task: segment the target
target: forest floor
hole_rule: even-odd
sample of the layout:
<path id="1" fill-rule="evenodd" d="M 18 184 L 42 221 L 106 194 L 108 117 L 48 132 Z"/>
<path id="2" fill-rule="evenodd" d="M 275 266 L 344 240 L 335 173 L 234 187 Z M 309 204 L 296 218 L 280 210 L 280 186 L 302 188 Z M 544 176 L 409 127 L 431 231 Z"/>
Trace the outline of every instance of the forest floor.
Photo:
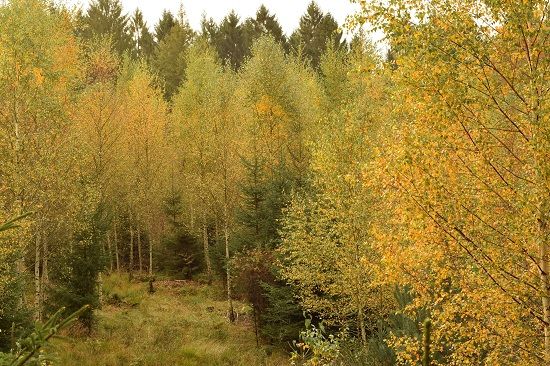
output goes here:
<path id="1" fill-rule="evenodd" d="M 235 324 L 230 324 L 227 319 L 227 303 L 223 298 L 223 291 L 214 285 L 209 286 L 190 281 L 156 281 L 154 294 L 148 294 L 148 282 L 129 282 L 126 275 L 112 275 L 104 279 L 103 294 L 104 306 L 96 312 L 98 322 L 91 336 L 80 336 L 73 334 L 60 341 L 56 341 L 55 348 L 59 365 L 100 366 L 187 366 L 195 365 L 208 366 L 226 365 L 271 366 L 288 364 L 288 356 L 280 351 L 266 346 L 257 347 L 253 328 L 247 306 L 241 303 L 236 303 L 236 308 L 241 314 Z"/>

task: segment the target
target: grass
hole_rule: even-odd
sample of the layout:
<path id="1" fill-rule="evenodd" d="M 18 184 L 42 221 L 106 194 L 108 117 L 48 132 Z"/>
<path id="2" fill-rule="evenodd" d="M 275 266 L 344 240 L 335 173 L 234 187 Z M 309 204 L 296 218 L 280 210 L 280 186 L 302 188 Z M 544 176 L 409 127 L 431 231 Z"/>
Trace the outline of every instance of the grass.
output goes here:
<path id="1" fill-rule="evenodd" d="M 98 321 L 96 329 L 90 337 L 72 336 L 56 343 L 58 365 L 103 366 L 171 366 L 218 365 L 275 366 L 288 364 L 288 355 L 276 352 L 272 353 L 270 348 L 263 346 L 257 347 L 252 327 L 242 316 L 236 324 L 230 324 L 226 319 L 227 305 L 219 288 L 191 282 L 158 281 L 155 294 L 147 294 L 148 283 L 129 283 L 127 276 L 112 275 L 104 279 L 104 307 L 96 312 Z M 237 303 L 237 308 L 243 309 L 246 305 Z"/>

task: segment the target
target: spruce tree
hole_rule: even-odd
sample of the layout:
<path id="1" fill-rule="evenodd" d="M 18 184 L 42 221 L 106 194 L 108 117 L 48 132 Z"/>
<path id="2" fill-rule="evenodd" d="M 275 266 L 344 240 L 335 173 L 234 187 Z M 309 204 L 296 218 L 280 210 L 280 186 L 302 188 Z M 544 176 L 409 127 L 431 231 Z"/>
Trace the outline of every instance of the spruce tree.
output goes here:
<path id="1" fill-rule="evenodd" d="M 142 12 L 137 8 L 130 21 L 130 31 L 132 36 L 133 44 L 133 56 L 137 58 L 142 58 L 146 60 L 149 60 L 153 53 L 154 49 L 154 43 L 153 36 L 150 32 L 143 18 Z"/>
<path id="2" fill-rule="evenodd" d="M 252 42 L 264 35 L 270 35 L 278 43 L 282 46 L 286 54 L 289 50 L 289 46 L 286 37 L 283 32 L 282 28 L 275 15 L 270 13 L 268 9 L 262 4 L 256 13 L 255 18 L 248 18 L 246 21 L 244 26 L 251 42 Z"/>
<path id="3" fill-rule="evenodd" d="M 232 11 L 220 23 L 218 36 L 215 43 L 220 58 L 224 65 L 231 67 L 234 70 L 238 70 L 241 66 L 244 60 L 249 54 L 249 48 L 250 41 L 244 27 L 236 13 Z"/>
<path id="4" fill-rule="evenodd" d="M 155 32 L 155 41 L 157 45 L 161 43 L 170 32 L 174 26 L 176 26 L 177 22 L 172 13 L 166 10 L 164 10 L 162 14 L 161 18 L 154 28 Z"/>
<path id="5" fill-rule="evenodd" d="M 171 27 L 167 35 L 163 35 L 165 25 L 161 28 L 157 27 L 157 38 L 161 37 L 161 41 L 156 50 L 153 62 L 153 66 L 162 81 L 164 85 L 164 95 L 166 99 L 170 99 L 180 86 L 185 74 L 185 59 L 184 55 L 194 37 L 194 33 L 185 18 L 182 15 L 179 20 Z M 166 15 L 166 18 L 162 24 L 169 24 L 170 15 Z"/>
<path id="6" fill-rule="evenodd" d="M 300 19 L 299 28 L 290 36 L 290 43 L 291 47 L 295 53 L 303 55 L 311 64 L 314 69 L 318 70 L 322 54 L 324 53 L 329 42 L 333 43 L 335 48 L 345 47 L 345 42 L 341 42 L 342 32 L 338 30 L 338 25 L 336 21 L 330 13 L 324 14 L 316 3 L 312 1 L 309 5 L 305 13 Z"/>
<path id="7" fill-rule="evenodd" d="M 123 13 L 122 6 L 119 0 L 93 0 L 90 5 L 85 15 L 80 15 L 79 20 L 79 26 L 76 33 L 86 40 L 90 40 L 94 38 L 106 38 L 110 39 L 113 48 L 120 56 L 126 52 L 131 52 L 132 48 L 132 37 L 129 25 L 129 19 L 127 15 Z"/>

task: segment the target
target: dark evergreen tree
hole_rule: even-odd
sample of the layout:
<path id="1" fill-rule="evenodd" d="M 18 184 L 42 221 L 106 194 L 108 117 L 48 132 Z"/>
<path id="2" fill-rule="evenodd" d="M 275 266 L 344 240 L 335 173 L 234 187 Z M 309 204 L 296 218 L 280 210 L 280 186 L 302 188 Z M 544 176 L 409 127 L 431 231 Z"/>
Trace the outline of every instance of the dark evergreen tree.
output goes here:
<path id="1" fill-rule="evenodd" d="M 89 202 L 90 206 L 84 206 L 78 215 L 81 223 L 74 231 L 72 240 L 67 250 L 59 254 L 59 264 L 53 271 L 53 281 L 50 287 L 50 296 L 47 301 L 50 310 L 54 311 L 60 307 L 64 307 L 71 312 L 79 310 L 85 305 L 89 305 L 88 309 L 80 315 L 81 322 L 87 330 L 91 331 L 94 319 L 93 310 L 99 307 L 98 278 L 100 272 L 105 268 L 105 260 L 103 250 L 103 246 L 105 239 L 105 232 L 109 224 L 109 219 L 105 205 L 100 203 L 93 210 L 89 207 L 94 205 L 84 193 L 82 201 Z"/>
<path id="2" fill-rule="evenodd" d="M 93 0 L 90 5 L 85 15 L 80 15 L 77 32 L 83 39 L 88 40 L 95 38 L 106 38 L 110 39 L 113 48 L 120 56 L 126 52 L 131 52 L 133 48 L 132 36 L 130 31 L 128 15 L 122 13 L 122 7 L 119 0 Z"/>
<path id="3" fill-rule="evenodd" d="M 220 58 L 223 64 L 230 67 L 234 70 L 238 70 L 247 56 L 249 55 L 250 49 L 250 40 L 244 26 L 235 12 L 231 11 L 222 21 L 219 26 L 218 33 L 214 43 L 218 52 Z"/>
<path id="4" fill-rule="evenodd" d="M 315 2 L 311 2 L 308 7 L 305 14 L 301 17 L 298 29 L 290 36 L 290 43 L 291 47 L 295 53 L 300 54 L 310 62 L 314 69 L 318 70 L 320 62 L 321 56 L 325 51 L 328 43 L 332 42 L 336 48 L 345 47 L 345 42 L 341 41 L 342 37 L 342 32 L 338 30 L 338 24 L 330 13 L 324 14 Z"/>
<path id="5" fill-rule="evenodd" d="M 166 36 L 163 37 L 155 52 L 153 66 L 160 78 L 163 84 L 165 98 L 170 99 L 172 95 L 176 92 L 185 76 L 185 60 L 184 55 L 194 36 L 194 33 L 188 23 L 182 15 Z"/>
<path id="6" fill-rule="evenodd" d="M 269 221 L 265 207 L 267 189 L 263 172 L 263 164 L 257 156 L 250 161 L 244 159 L 242 160 L 246 173 L 246 179 L 241 186 L 241 191 L 243 198 L 243 204 L 242 208 L 239 212 L 239 216 L 240 229 L 237 233 L 236 239 L 239 243 L 239 247 L 248 249 L 266 247 L 266 227 Z"/>
<path id="7" fill-rule="evenodd" d="M 153 37 L 148 28 L 145 21 L 144 21 L 142 12 L 137 8 L 131 19 L 130 24 L 130 31 L 132 36 L 134 49 L 133 56 L 137 58 L 142 58 L 146 60 L 149 60 L 153 53 L 154 49 L 154 44 Z"/>
<path id="8" fill-rule="evenodd" d="M 218 40 L 219 33 L 219 29 L 213 18 L 208 18 L 203 14 L 201 21 L 201 32 L 200 34 L 202 38 L 206 39 L 209 44 L 216 47 Z"/>
<path id="9" fill-rule="evenodd" d="M 281 26 L 277 20 L 275 15 L 269 13 L 268 9 L 263 4 L 256 12 L 255 18 L 248 18 L 245 23 L 245 28 L 248 35 L 248 39 L 253 42 L 255 40 L 264 35 L 269 35 L 282 46 L 286 54 L 289 50 L 289 46 L 285 35 L 284 34 Z"/>
<path id="10" fill-rule="evenodd" d="M 157 45 L 161 43 L 170 32 L 177 22 L 172 13 L 166 10 L 164 10 L 162 14 L 161 18 L 157 24 L 154 28 L 155 32 L 155 41 Z"/>

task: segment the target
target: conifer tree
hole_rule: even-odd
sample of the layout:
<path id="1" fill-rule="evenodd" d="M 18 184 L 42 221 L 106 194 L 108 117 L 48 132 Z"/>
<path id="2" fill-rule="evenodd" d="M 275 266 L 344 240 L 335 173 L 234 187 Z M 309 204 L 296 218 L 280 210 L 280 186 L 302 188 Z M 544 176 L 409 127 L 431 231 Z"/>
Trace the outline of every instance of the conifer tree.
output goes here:
<path id="1" fill-rule="evenodd" d="M 142 59 L 149 60 L 153 53 L 154 49 L 154 43 L 153 36 L 150 32 L 143 18 L 142 12 L 137 8 L 130 20 L 129 29 L 132 36 L 133 44 L 134 48 L 133 53 L 134 57 Z"/>
<path id="2" fill-rule="evenodd" d="M 345 43 L 342 39 L 342 35 L 337 23 L 330 13 L 324 14 L 316 3 L 313 0 L 308 6 L 306 12 L 300 19 L 299 27 L 292 34 L 289 41 L 294 52 L 302 55 L 309 61 L 314 69 L 318 69 L 321 56 L 326 49 L 328 43 L 332 43 L 335 48 L 345 47 Z"/>
<path id="3" fill-rule="evenodd" d="M 248 55 L 250 42 L 246 31 L 237 14 L 233 10 L 222 20 L 217 31 L 217 35 L 215 44 L 220 58 L 224 64 L 230 67 L 234 70 L 238 70 L 241 66 L 244 60 Z"/>
<path id="4" fill-rule="evenodd" d="M 164 10 L 160 19 L 158 23 L 154 26 L 155 36 L 155 41 L 156 45 L 161 44 L 165 37 L 169 34 L 171 30 L 177 23 L 176 19 L 170 11 Z"/>
<path id="5" fill-rule="evenodd" d="M 281 26 L 277 20 L 275 15 L 271 14 L 267 8 L 262 4 L 258 9 L 254 18 L 248 18 L 244 24 L 250 43 L 249 48 L 253 42 L 262 36 L 269 35 L 277 42 L 281 44 L 286 53 L 289 51 L 289 47 Z"/>
<path id="6" fill-rule="evenodd" d="M 79 16 L 79 25 L 78 34 L 84 39 L 88 41 L 97 38 L 104 38 L 109 39 L 114 50 L 120 55 L 132 51 L 132 36 L 128 16 L 123 13 L 122 5 L 119 0 L 93 0 L 86 13 Z"/>
<path id="7" fill-rule="evenodd" d="M 194 32 L 190 27 L 183 12 L 175 24 L 169 28 L 171 16 L 167 15 L 161 20 L 162 28 L 157 28 L 157 40 L 159 43 L 154 55 L 153 66 L 160 77 L 163 84 L 165 98 L 170 99 L 177 91 L 180 85 L 184 79 L 186 66 L 184 55 L 194 37 Z"/>

